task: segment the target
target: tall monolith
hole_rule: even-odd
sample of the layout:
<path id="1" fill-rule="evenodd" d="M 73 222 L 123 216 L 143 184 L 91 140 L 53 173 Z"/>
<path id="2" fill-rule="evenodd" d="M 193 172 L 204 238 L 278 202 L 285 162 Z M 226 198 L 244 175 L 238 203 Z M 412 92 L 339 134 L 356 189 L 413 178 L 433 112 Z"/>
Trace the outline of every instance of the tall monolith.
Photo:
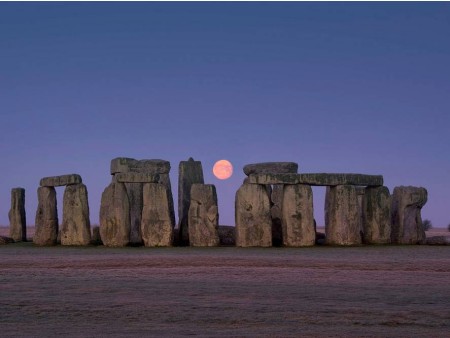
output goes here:
<path id="1" fill-rule="evenodd" d="M 188 219 L 189 240 L 191 246 L 218 246 L 220 242 L 218 228 L 219 222 L 219 218 L 217 198 L 216 190 L 214 185 L 197 184 L 193 184 L 191 188 L 190 199 L 191 197 Z"/>
<path id="2" fill-rule="evenodd" d="M 143 183 L 125 183 L 126 188 L 130 206 L 130 243 L 134 245 L 142 245 L 141 224 L 143 204 Z"/>
<path id="3" fill-rule="evenodd" d="M 367 244 L 387 244 L 391 243 L 391 196 L 388 188 L 384 186 L 379 187 L 366 187 L 363 197 L 362 210 L 363 242 Z"/>
<path id="4" fill-rule="evenodd" d="M 421 209 L 427 201 L 427 189 L 420 187 L 406 186 L 394 187 L 392 199 L 392 208 L 391 212 L 392 216 L 392 226 L 391 237 L 392 243 L 399 244 L 419 244 L 424 243 L 426 237 L 422 222 L 421 213 Z"/>
<path id="5" fill-rule="evenodd" d="M 91 241 L 91 234 L 89 213 L 88 196 L 87 188 L 84 184 L 66 185 L 63 200 L 63 220 L 61 226 L 61 245 L 89 245 Z"/>
<path id="6" fill-rule="evenodd" d="M 22 241 L 27 241 L 26 232 L 26 223 L 25 200 L 25 189 L 21 188 L 13 188 L 11 191 L 11 208 L 8 214 L 10 223 L 10 236 L 15 242 Z"/>
<path id="7" fill-rule="evenodd" d="M 170 246 L 173 244 L 174 230 L 174 222 L 171 215 L 169 200 L 166 187 L 162 184 L 156 183 L 145 183 L 143 190 L 143 207 L 141 225 L 141 230 L 142 236 L 145 246 L 149 247 L 162 246 Z"/>
<path id="8" fill-rule="evenodd" d="M 313 246 L 315 243 L 316 236 L 314 224 L 313 205 L 313 196 L 311 186 L 298 184 L 296 185 L 285 185 L 282 204 L 282 222 L 283 246 L 294 247 Z"/>
<path id="9" fill-rule="evenodd" d="M 185 245 L 189 245 L 189 231 L 188 229 L 189 211 L 191 200 L 191 188 L 193 184 L 203 184 L 204 181 L 202 165 L 200 161 L 195 161 L 192 157 L 187 161 L 180 161 L 179 166 L 178 189 L 178 217 L 179 221 L 178 224 L 180 244 Z"/>
<path id="10" fill-rule="evenodd" d="M 56 192 L 54 187 L 39 187 L 37 191 L 38 197 L 38 204 L 35 222 L 35 233 L 33 239 L 33 243 L 40 246 L 51 246 L 57 244 L 58 230 L 58 222 L 57 207 Z"/>
<path id="11" fill-rule="evenodd" d="M 243 184 L 236 193 L 235 205 L 236 239 L 236 246 L 241 247 L 268 247 L 272 246 L 272 222 L 270 210 L 270 200 L 265 186 L 254 184 Z"/>
<path id="12" fill-rule="evenodd" d="M 327 188 L 325 203 L 325 221 L 326 243 L 332 245 L 358 245 L 362 243 L 360 229 L 360 216 L 358 200 L 355 186 L 347 185 L 340 185 Z"/>
<path id="13" fill-rule="evenodd" d="M 100 233 L 103 244 L 110 247 L 122 247 L 128 245 L 130 241 L 130 207 L 126 188 L 124 183 L 112 182 L 104 191 L 102 195 L 100 210 Z"/>

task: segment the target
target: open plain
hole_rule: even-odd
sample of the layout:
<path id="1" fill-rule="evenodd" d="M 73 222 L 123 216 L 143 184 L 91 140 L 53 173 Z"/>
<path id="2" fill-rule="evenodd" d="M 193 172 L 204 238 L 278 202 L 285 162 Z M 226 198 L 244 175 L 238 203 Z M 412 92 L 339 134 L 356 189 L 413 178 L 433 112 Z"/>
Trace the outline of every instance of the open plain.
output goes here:
<path id="1" fill-rule="evenodd" d="M 279 337 L 298 336 L 351 336 L 366 337 L 385 336 L 450 337 L 450 246 L 390 246 L 283 248 L 193 248 L 189 247 L 157 248 L 131 247 L 114 249 L 102 247 L 36 247 L 31 243 L 18 243 L 0 246 L 0 325 L 2 337 L 32 336 L 47 337 L 56 335 L 93 337 L 98 336 L 275 336 Z"/>

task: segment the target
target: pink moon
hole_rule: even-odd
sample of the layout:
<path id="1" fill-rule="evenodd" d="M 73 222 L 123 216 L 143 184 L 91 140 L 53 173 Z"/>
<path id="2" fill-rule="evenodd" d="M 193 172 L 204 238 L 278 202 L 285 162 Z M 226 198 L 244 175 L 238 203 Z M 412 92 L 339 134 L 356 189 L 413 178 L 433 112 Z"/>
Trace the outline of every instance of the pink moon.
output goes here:
<path id="1" fill-rule="evenodd" d="M 231 177 L 233 173 L 233 167 L 231 163 L 229 161 L 225 160 L 219 160 L 214 164 L 213 171 L 214 175 L 219 179 L 223 180 L 227 179 Z"/>

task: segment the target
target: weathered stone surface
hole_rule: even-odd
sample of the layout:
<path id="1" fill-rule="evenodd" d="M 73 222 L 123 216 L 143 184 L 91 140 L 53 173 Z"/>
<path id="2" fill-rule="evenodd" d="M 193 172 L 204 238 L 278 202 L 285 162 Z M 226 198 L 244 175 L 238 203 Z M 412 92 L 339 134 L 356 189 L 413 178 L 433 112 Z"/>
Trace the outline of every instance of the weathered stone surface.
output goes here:
<path id="1" fill-rule="evenodd" d="M 391 242 L 397 244 L 417 244 L 424 243 L 426 237 L 421 218 L 421 209 L 427 201 L 427 192 L 426 188 L 407 186 L 402 186 L 394 188 L 392 199 L 392 210 L 391 208 L 392 219 Z"/>
<path id="2" fill-rule="evenodd" d="M 174 232 L 174 222 L 171 216 L 170 207 L 168 197 L 167 190 L 163 184 L 153 183 L 145 183 L 143 190 L 143 206 L 141 226 L 141 230 L 142 236 L 145 246 L 149 247 L 158 246 L 171 246 L 173 242 Z"/>
<path id="3" fill-rule="evenodd" d="M 325 221 L 326 243 L 332 245 L 357 245 L 361 244 L 361 240 L 359 214 L 359 208 L 355 186 L 347 185 L 337 185 L 339 186 L 328 187 L 325 200 Z"/>
<path id="4" fill-rule="evenodd" d="M 235 234 L 235 227 L 233 226 L 229 226 L 219 225 L 218 230 L 219 228 L 219 235 L 220 245 L 230 246 L 234 246 L 236 245 Z"/>
<path id="5" fill-rule="evenodd" d="M 143 203 L 143 183 L 125 183 L 126 188 L 129 201 L 130 205 L 130 243 L 134 245 L 141 245 L 143 242 L 141 232 L 141 226 Z"/>
<path id="6" fill-rule="evenodd" d="M 60 236 L 62 245 L 89 245 L 91 240 L 90 220 L 89 215 L 88 194 L 86 186 L 83 184 L 79 184 L 75 185 L 68 185 L 65 189 L 63 200 L 63 220 L 61 226 L 61 232 Z"/>
<path id="7" fill-rule="evenodd" d="M 115 182 L 130 183 L 158 183 L 160 178 L 158 174 L 142 173 L 132 172 L 129 172 L 125 173 L 118 173 L 114 175 Z"/>
<path id="8" fill-rule="evenodd" d="M 188 224 L 190 246 L 219 246 L 219 239 L 218 226 L 219 218 L 216 189 L 214 185 L 197 184 L 193 184 L 191 188 L 191 198 L 189 211 L 188 215 L 189 219 Z"/>
<path id="9" fill-rule="evenodd" d="M 450 245 L 450 236 L 435 236 L 427 238 L 426 239 L 426 244 L 429 245 Z"/>
<path id="10" fill-rule="evenodd" d="M 4 236 L 0 236 L 0 245 L 3 245 L 13 243 L 15 242 L 12 238 Z"/>
<path id="11" fill-rule="evenodd" d="M 66 175 L 56 176 L 42 178 L 40 181 L 40 186 L 45 187 L 50 187 L 63 186 L 75 184 L 80 184 L 82 183 L 82 179 L 80 175 L 76 174 L 70 174 Z"/>
<path id="12" fill-rule="evenodd" d="M 362 212 L 363 222 L 362 220 L 363 228 L 363 242 L 369 244 L 389 244 L 391 241 L 391 198 L 389 190 L 386 186 L 381 187 L 367 187 L 363 196 L 363 203 Z"/>
<path id="13" fill-rule="evenodd" d="M 39 187 L 37 191 L 38 197 L 38 204 L 35 222 L 35 233 L 33 239 L 33 243 L 40 246 L 49 246 L 57 244 L 58 230 L 58 222 L 57 207 L 56 192 L 54 187 Z"/>
<path id="14" fill-rule="evenodd" d="M 298 169 L 298 164 L 294 162 L 264 162 L 262 163 L 248 164 L 243 167 L 244 174 L 248 176 L 252 174 L 260 174 L 271 173 L 275 174 L 292 173 L 297 173 Z"/>
<path id="15" fill-rule="evenodd" d="M 172 224 L 175 224 L 175 214 L 173 196 L 172 191 L 170 178 L 169 174 L 160 174 L 160 178 L 159 183 L 163 185 L 166 189 L 167 198 L 169 207 L 170 219 Z"/>
<path id="16" fill-rule="evenodd" d="M 192 185 L 197 183 L 202 184 L 204 183 L 203 172 L 201 161 L 194 161 L 192 157 L 187 161 L 181 161 L 179 164 L 178 195 L 178 215 L 179 221 L 178 226 L 181 244 L 184 245 L 189 245 L 188 216 L 191 199 L 191 189 Z"/>
<path id="17" fill-rule="evenodd" d="M 9 236 L 16 242 L 23 241 L 27 241 L 26 234 L 26 223 L 25 200 L 25 189 L 21 188 L 13 188 L 11 191 L 11 208 L 8 214 L 10 223 L 10 232 Z"/>
<path id="18" fill-rule="evenodd" d="M 128 245 L 130 241 L 130 208 L 128 196 L 124 182 L 122 183 L 112 182 L 103 192 L 101 200 L 100 213 L 100 233 L 103 244 L 109 247 L 122 247 Z"/>
<path id="19" fill-rule="evenodd" d="M 92 228 L 91 244 L 96 245 L 103 245 L 103 243 L 101 239 L 100 231 L 100 227 L 98 226 L 96 226 Z"/>
<path id="20" fill-rule="evenodd" d="M 304 184 L 314 186 L 330 186 L 345 185 L 368 186 L 383 186 L 383 176 L 379 175 L 351 174 L 315 173 L 309 174 L 250 174 L 248 182 L 250 184 Z"/>
<path id="21" fill-rule="evenodd" d="M 236 193 L 235 205 L 236 237 L 236 246 L 241 247 L 251 247 L 253 246 L 268 247 L 272 245 L 272 221 L 270 211 L 270 203 L 266 188 L 264 186 L 251 184 L 245 184 L 240 187 Z"/>
<path id="22" fill-rule="evenodd" d="M 272 244 L 275 246 L 279 246 L 283 245 L 282 217 L 283 192 L 284 186 L 279 184 L 271 186 L 269 185 L 266 186 L 269 191 L 271 206 L 272 230 Z"/>
<path id="23" fill-rule="evenodd" d="M 138 160 L 130 158 L 119 157 L 111 160 L 111 165 L 110 169 L 111 175 L 118 173 L 126 173 L 131 172 L 153 174 L 166 174 L 170 172 L 170 162 L 165 160 L 157 159 Z"/>
<path id="24" fill-rule="evenodd" d="M 293 247 L 312 246 L 315 244 L 316 235 L 314 226 L 313 205 L 313 197 L 311 187 L 307 185 L 286 185 L 284 189 L 282 208 L 283 246 Z"/>

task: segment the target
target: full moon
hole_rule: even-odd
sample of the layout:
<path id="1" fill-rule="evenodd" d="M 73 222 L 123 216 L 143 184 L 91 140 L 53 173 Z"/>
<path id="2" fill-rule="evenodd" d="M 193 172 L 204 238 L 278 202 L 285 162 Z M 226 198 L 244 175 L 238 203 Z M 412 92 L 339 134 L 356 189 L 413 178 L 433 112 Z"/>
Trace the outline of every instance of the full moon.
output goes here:
<path id="1" fill-rule="evenodd" d="M 213 172 L 215 176 L 219 179 L 223 180 L 227 179 L 232 176 L 233 171 L 233 167 L 231 163 L 229 161 L 225 160 L 219 160 L 214 164 L 213 168 Z"/>

